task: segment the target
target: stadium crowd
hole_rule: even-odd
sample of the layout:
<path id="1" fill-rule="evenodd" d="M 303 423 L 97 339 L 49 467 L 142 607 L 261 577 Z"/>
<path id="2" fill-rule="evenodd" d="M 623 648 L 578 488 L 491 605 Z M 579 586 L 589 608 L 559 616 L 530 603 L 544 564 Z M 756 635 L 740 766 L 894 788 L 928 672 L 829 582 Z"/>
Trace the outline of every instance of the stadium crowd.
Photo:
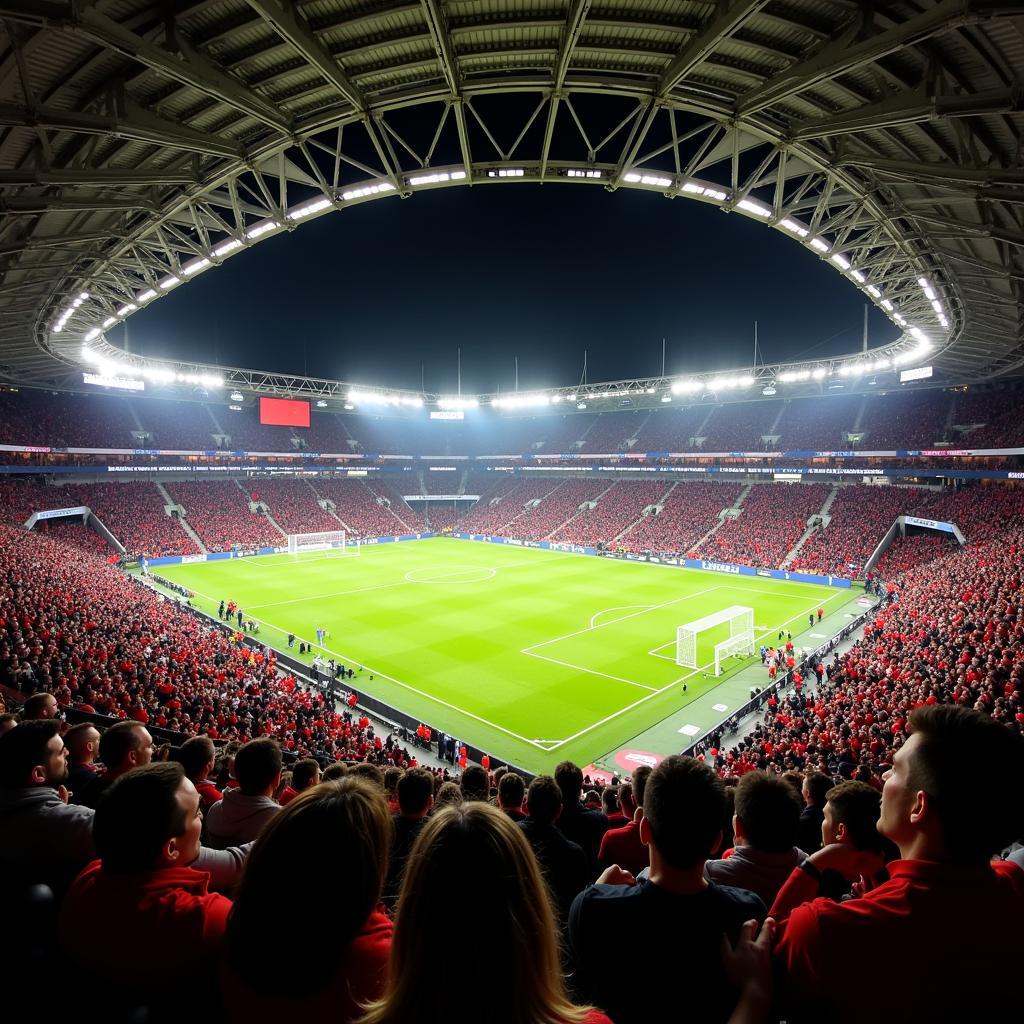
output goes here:
<path id="1" fill-rule="evenodd" d="M 700 539 L 718 523 L 720 513 L 734 504 L 742 492 L 742 485 L 729 483 L 686 482 L 678 484 L 667 493 L 661 512 L 641 518 L 619 541 L 618 545 L 632 552 L 654 552 L 688 556 Z"/>
<path id="2" fill-rule="evenodd" d="M 184 507 L 187 521 L 199 536 L 207 549 L 214 552 L 230 550 L 235 543 L 245 546 L 281 545 L 285 538 L 268 520 L 262 512 L 249 511 L 250 496 L 233 480 L 199 481 L 174 481 L 167 484 L 167 491 L 177 503 Z"/>
<path id="3" fill-rule="evenodd" d="M 829 493 L 830 487 L 821 484 L 793 485 L 784 483 L 756 484 L 744 500 L 738 517 L 729 519 L 701 546 L 700 553 L 702 558 L 767 567 L 778 567 L 803 534 L 810 517 L 818 513 Z"/>
<path id="4" fill-rule="evenodd" d="M 778 1019 L 864 1021 L 881 1007 L 898 1020 L 1003 1019 L 1017 1007 L 1024 887 L 1021 851 L 999 858 L 1024 832 L 1024 648 L 1019 519 L 997 517 L 989 537 L 893 581 L 896 599 L 882 606 L 853 650 L 829 663 L 828 681 L 776 699 L 749 739 L 716 757 L 717 772 L 699 759 L 672 756 L 604 792 L 586 791 L 582 770 L 568 762 L 529 783 L 512 771 L 468 764 L 457 782 L 442 769 L 424 770 L 393 737 L 378 737 L 357 708 L 339 711 L 277 670 L 276 659 L 124 576 L 90 551 L 4 525 L 0 532 L 0 687 L 23 705 L 18 717 L 0 715 L 0 865 L 17 888 L 44 881 L 56 892 L 56 922 L 35 962 L 25 955 L 26 978 L 61 957 L 72 983 L 88 983 L 89 1003 L 105 1021 L 145 1004 L 151 1019 L 306 1020 L 431 1023 L 456 1012 L 496 1022 L 634 1024 L 676 1015 L 741 1024 Z M 642 935 L 643 984 L 625 984 L 608 951 L 621 935 Z M 439 968 L 437 941 L 455 926 L 463 936 L 457 972 Z M 267 969 L 274 949 L 301 936 L 302 969 Z M 960 497 L 982 515 L 1010 499 L 984 492 Z M 66 731 L 58 717 L 67 709 L 101 716 Z M 898 947 L 902 968 L 879 969 L 878 950 Z M 19 935 L 17 899 L 5 933 Z M 154 735 L 169 737 L 174 747 L 157 750 Z M 935 962 L 958 965 L 937 975 Z"/>
<path id="5" fill-rule="evenodd" d="M 617 535 L 640 518 L 643 509 L 658 502 L 665 494 L 669 486 L 665 482 L 645 481 L 622 481 L 616 483 L 605 493 L 600 496 L 595 507 L 581 510 L 549 536 L 552 541 L 583 545 L 612 544 Z"/>

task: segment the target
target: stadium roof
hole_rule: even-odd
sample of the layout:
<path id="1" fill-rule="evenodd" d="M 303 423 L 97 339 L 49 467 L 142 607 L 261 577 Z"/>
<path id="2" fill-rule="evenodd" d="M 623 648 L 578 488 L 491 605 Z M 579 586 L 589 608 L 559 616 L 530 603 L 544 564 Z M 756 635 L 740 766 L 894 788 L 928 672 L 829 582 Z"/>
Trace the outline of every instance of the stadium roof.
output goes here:
<path id="1" fill-rule="evenodd" d="M 558 180 L 608 188 L 638 188 L 714 204 L 784 232 L 831 263 L 903 328 L 926 334 L 945 376 L 968 381 L 1018 372 L 1024 362 L 1024 173 L 1021 162 L 1024 3 L 983 0 L 865 4 L 848 0 L 736 0 L 711 4 L 668 0 L 309 0 L 208 0 L 153 3 L 142 0 L 0 0 L 0 375 L 20 383 L 58 386 L 80 365 L 83 339 L 103 345 L 102 333 L 136 309 L 264 238 L 348 206 L 447 186 Z M 417 254 L 396 254 L 395 264 L 367 271 L 395 276 L 413 271 Z"/>

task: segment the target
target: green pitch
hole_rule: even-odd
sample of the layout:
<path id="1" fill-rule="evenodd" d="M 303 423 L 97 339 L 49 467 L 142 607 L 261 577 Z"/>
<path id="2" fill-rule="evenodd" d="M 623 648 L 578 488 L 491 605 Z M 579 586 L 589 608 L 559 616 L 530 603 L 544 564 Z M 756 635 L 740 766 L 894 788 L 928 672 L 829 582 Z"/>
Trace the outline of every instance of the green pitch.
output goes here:
<path id="1" fill-rule="evenodd" d="M 159 567 L 156 572 L 195 591 L 200 607 L 215 614 L 220 599 L 237 601 L 246 615 L 262 622 L 261 640 L 283 650 L 285 633 L 314 643 L 318 626 L 328 630 L 324 653 L 361 670 L 351 685 L 434 726 L 534 772 L 549 771 L 564 758 L 588 765 L 714 688 L 725 680 L 675 664 L 676 627 L 735 604 L 754 608 L 755 636 L 771 641 L 783 625 L 796 635 L 808 629 L 808 615 L 821 607 L 829 614 L 851 599 L 852 591 L 755 577 L 741 577 L 534 549 L 437 538 L 363 547 L 359 556 L 312 552 Z M 728 637 L 728 624 L 700 636 L 699 665 L 712 666 L 714 644 Z M 705 709 L 702 733 L 724 717 Z M 726 673 L 734 673 L 752 660 L 728 659 Z"/>

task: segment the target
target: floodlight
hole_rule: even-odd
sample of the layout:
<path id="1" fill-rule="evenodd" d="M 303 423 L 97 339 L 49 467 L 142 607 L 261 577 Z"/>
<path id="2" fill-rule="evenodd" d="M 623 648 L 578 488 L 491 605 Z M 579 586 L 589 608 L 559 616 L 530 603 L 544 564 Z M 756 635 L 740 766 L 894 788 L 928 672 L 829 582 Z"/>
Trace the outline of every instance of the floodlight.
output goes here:
<path id="1" fill-rule="evenodd" d="M 236 390 L 231 393 L 230 398 L 233 402 L 239 402 L 243 401 L 243 395 Z"/>
<path id="2" fill-rule="evenodd" d="M 829 252 L 831 247 L 820 237 L 811 238 L 810 244 L 813 248 L 823 253 Z"/>
<path id="3" fill-rule="evenodd" d="M 844 256 L 838 253 L 830 256 L 830 261 L 844 271 L 849 270 L 851 265 L 849 260 Z"/>
<path id="4" fill-rule="evenodd" d="M 748 199 L 743 199 L 737 203 L 738 208 L 764 218 L 770 217 L 772 212 L 771 209 L 755 201 Z"/>

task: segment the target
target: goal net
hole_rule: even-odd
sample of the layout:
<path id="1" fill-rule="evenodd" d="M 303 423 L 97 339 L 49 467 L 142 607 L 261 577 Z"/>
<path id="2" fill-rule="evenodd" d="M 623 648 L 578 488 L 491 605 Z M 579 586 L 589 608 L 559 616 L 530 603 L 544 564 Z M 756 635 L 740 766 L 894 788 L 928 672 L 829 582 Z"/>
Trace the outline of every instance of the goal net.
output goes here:
<path id="1" fill-rule="evenodd" d="M 716 676 L 721 675 L 721 661 L 730 656 L 751 656 L 754 652 L 754 613 L 752 608 L 741 606 L 733 606 L 677 627 L 676 662 L 680 666 L 695 669 L 700 667 L 698 663 L 698 639 L 701 634 L 727 623 L 729 627 L 729 638 L 714 645 L 714 667 Z"/>
<path id="2" fill-rule="evenodd" d="M 287 549 L 290 554 L 295 555 L 305 551 L 323 551 L 330 555 L 358 555 L 360 551 L 359 538 L 351 536 L 344 530 L 302 534 L 288 534 L 287 539 Z"/>

